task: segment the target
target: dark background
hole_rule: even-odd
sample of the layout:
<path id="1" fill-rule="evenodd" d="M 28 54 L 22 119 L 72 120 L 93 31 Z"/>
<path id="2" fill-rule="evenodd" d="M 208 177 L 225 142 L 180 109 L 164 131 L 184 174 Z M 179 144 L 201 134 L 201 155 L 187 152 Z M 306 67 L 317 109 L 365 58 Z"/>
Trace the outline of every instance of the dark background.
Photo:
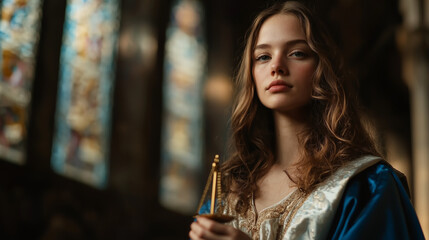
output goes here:
<path id="1" fill-rule="evenodd" d="M 118 53 L 115 85 L 108 187 L 104 190 L 99 190 L 56 174 L 51 169 L 50 162 L 57 88 L 59 72 L 59 61 L 66 0 L 44 0 L 43 14 L 37 58 L 30 119 L 26 164 L 19 166 L 0 160 L 0 239 L 186 239 L 192 218 L 166 209 L 159 204 L 158 197 L 160 158 L 160 143 L 162 99 L 162 67 L 166 27 L 170 16 L 171 1 L 125 0 L 121 1 L 121 18 L 120 35 L 126 27 L 137 30 L 149 24 L 154 30 L 158 43 L 156 55 L 150 62 L 143 62 L 139 52 L 129 55 Z M 378 138 L 383 148 L 383 132 L 390 131 L 399 136 L 408 155 L 411 155 L 410 116 L 408 89 L 401 77 L 401 57 L 395 39 L 396 31 L 402 23 L 397 0 L 325 0 L 312 3 L 329 26 L 344 55 L 346 62 L 360 82 L 360 95 L 369 117 L 374 120 L 379 131 Z M 208 73 L 221 72 L 232 75 L 241 53 L 246 31 L 256 13 L 275 1 L 251 0 L 207 0 L 202 2 L 206 12 L 206 36 L 208 47 Z M 216 152 L 221 144 L 215 143 L 216 135 L 206 130 L 206 155 Z M 226 122 L 215 122 L 209 108 L 205 109 L 207 125 L 220 130 Z"/>

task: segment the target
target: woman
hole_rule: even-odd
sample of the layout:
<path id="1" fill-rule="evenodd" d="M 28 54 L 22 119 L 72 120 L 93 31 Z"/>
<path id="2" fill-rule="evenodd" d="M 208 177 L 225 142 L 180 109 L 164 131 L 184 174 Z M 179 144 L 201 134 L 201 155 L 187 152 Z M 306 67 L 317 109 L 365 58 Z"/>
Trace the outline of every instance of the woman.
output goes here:
<path id="1" fill-rule="evenodd" d="M 289 1 L 282 4 L 277 4 L 259 14 L 251 27 L 237 77 L 239 91 L 232 117 L 233 138 L 235 146 L 233 156 L 221 166 L 227 191 L 220 212 L 237 217 L 231 222 L 224 225 L 199 216 L 191 226 L 189 236 L 194 239 L 424 239 L 417 217 L 408 197 L 406 189 L 393 168 L 380 158 L 371 139 L 359 119 L 353 85 L 343 72 L 342 67 L 332 42 L 313 14 L 299 2 Z"/>

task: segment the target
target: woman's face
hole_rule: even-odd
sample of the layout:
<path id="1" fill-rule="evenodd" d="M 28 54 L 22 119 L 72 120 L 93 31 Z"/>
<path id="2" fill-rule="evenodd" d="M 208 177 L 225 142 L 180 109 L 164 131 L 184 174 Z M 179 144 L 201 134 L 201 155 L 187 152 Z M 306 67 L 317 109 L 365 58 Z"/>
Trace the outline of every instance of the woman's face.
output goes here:
<path id="1" fill-rule="evenodd" d="M 256 43 L 253 54 L 253 67 L 252 72 L 258 96 L 263 105 L 270 109 L 283 113 L 292 113 L 303 109 L 311 101 L 312 85 L 313 75 L 317 66 L 316 56 L 307 43 L 306 38 L 299 21 L 297 17 L 293 15 L 278 14 L 268 18 L 262 25 Z"/>

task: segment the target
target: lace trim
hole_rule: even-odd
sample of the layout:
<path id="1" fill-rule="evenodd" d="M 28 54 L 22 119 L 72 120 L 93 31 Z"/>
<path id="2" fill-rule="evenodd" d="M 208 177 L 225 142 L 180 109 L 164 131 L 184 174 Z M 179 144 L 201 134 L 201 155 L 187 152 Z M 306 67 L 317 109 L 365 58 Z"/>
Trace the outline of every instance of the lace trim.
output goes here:
<path id="1" fill-rule="evenodd" d="M 290 225 L 291 221 L 294 217 L 297 212 L 301 207 L 304 203 L 310 194 L 306 194 L 300 191 L 301 195 L 301 197 L 297 203 L 290 212 L 286 222 L 281 226 L 284 226 L 283 230 L 280 235 L 279 233 L 281 232 L 278 232 L 277 237 L 277 239 L 282 239 Z M 286 215 L 283 216 L 286 218 Z M 282 223 L 284 220 L 283 218 Z"/>
<path id="2" fill-rule="evenodd" d="M 292 218 L 304 202 L 308 195 L 298 190 L 294 190 L 288 197 L 281 201 L 279 203 L 267 208 L 260 212 L 259 217 L 256 213 L 255 209 L 254 204 L 251 204 L 252 207 L 242 216 L 238 216 L 238 219 L 234 223 L 230 223 L 235 227 L 241 229 L 248 233 L 253 239 L 258 240 L 260 239 L 260 232 L 262 223 L 268 220 L 275 219 L 278 221 L 278 226 L 276 234 L 276 239 L 282 239 L 282 238 L 289 226 Z M 226 199 L 228 208 L 227 213 L 230 214 L 235 211 L 233 210 L 233 206 L 235 206 L 236 200 L 229 197 Z M 236 213 L 232 215 L 237 215 Z"/>

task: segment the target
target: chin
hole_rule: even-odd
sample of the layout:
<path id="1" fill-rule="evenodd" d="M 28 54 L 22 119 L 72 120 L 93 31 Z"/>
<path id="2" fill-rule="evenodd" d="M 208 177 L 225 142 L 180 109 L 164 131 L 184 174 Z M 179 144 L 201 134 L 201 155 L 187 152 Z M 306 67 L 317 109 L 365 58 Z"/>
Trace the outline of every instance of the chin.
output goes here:
<path id="1" fill-rule="evenodd" d="M 275 105 L 273 104 L 269 106 L 265 105 L 265 106 L 273 111 L 286 114 L 292 113 L 291 114 L 299 113 L 303 113 L 308 114 L 308 112 L 310 108 L 310 104 L 290 104 L 284 105 L 286 104 L 279 105 Z"/>

